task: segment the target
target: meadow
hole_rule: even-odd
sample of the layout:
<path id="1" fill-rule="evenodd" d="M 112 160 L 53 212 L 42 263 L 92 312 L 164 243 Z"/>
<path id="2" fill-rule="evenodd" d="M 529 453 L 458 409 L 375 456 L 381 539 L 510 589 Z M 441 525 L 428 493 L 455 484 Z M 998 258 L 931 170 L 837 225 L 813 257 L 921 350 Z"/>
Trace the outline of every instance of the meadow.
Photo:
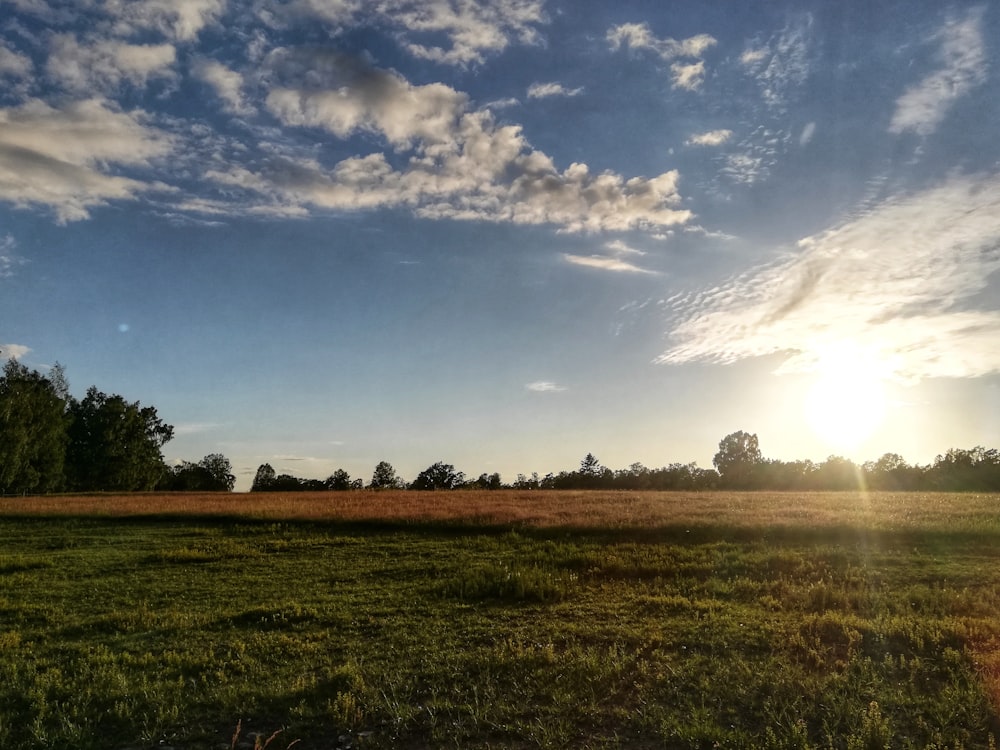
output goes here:
<path id="1" fill-rule="evenodd" d="M 994 748 L 1000 721 L 1000 496 L 967 494 L 522 492 L 494 491 L 0 498 L 0 748 L 88 748 L 105 750 L 247 748 L 271 739 L 270 748 L 844 748 Z"/>

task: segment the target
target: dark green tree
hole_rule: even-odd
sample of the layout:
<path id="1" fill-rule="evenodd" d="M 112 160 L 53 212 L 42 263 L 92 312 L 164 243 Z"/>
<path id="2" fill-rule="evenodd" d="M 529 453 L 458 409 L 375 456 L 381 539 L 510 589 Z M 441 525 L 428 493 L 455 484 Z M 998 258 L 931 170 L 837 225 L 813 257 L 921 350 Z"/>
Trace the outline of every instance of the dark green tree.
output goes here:
<path id="1" fill-rule="evenodd" d="M 401 485 L 401 481 L 396 474 L 395 470 L 389 462 L 383 460 L 378 463 L 374 470 L 371 482 L 369 486 L 373 489 L 390 489 L 397 488 Z"/>
<path id="2" fill-rule="evenodd" d="M 231 464 L 227 458 L 220 454 L 210 454 L 196 464 L 185 461 L 168 469 L 158 488 L 168 491 L 191 491 L 208 492 L 231 491 L 235 485 L 235 477 L 232 473 Z"/>
<path id="3" fill-rule="evenodd" d="M 119 395 L 108 395 L 91 386 L 83 401 L 71 400 L 69 411 L 71 419 L 66 458 L 66 469 L 69 488 L 79 491 L 145 491 L 153 489 L 162 479 L 165 468 L 160 448 L 173 437 L 173 427 L 159 419 L 155 408 L 129 402 Z"/>
<path id="4" fill-rule="evenodd" d="M 599 461 L 592 453 L 588 453 L 581 462 L 579 473 L 583 477 L 598 477 L 602 475 L 604 469 L 601 465 Z"/>
<path id="5" fill-rule="evenodd" d="M 179 492 L 202 491 L 210 480 L 209 474 L 200 466 L 188 461 L 183 461 L 177 464 L 166 467 L 164 473 L 156 487 L 157 491 Z"/>
<path id="6" fill-rule="evenodd" d="M 500 473 L 488 474 L 484 472 L 477 478 L 473 484 L 480 489 L 493 490 L 501 489 L 503 486 Z M 524 475 L 519 475 L 520 477 Z"/>
<path id="7" fill-rule="evenodd" d="M 64 483 L 64 468 L 67 437 L 67 391 L 65 377 L 61 366 L 57 365 L 46 376 L 19 363 L 13 358 L 5 363 L 0 381 L 0 493 L 42 493 L 60 490 Z"/>
<path id="8" fill-rule="evenodd" d="M 346 491 L 352 489 L 352 482 L 349 473 L 342 468 L 338 468 L 332 475 L 325 480 L 324 485 L 326 489 L 336 491 Z"/>
<path id="9" fill-rule="evenodd" d="M 270 464 L 266 463 L 259 466 L 252 484 L 251 492 L 268 491 L 272 489 L 276 479 L 276 472 Z"/>
<path id="10" fill-rule="evenodd" d="M 721 476 L 723 483 L 727 486 L 735 488 L 750 488 L 753 484 L 755 470 L 764 463 L 756 434 L 752 434 L 742 431 L 738 431 L 726 436 L 719 444 L 719 450 L 713 458 L 713 463 Z"/>
<path id="11" fill-rule="evenodd" d="M 211 491 L 225 491 L 230 492 L 234 489 L 236 478 L 232 471 L 231 461 L 223 455 L 216 452 L 205 456 L 199 463 L 200 467 L 206 471 L 211 479 Z"/>
<path id="12" fill-rule="evenodd" d="M 464 484 L 465 476 L 463 472 L 456 472 L 454 465 L 436 462 L 420 473 L 411 485 L 411 489 L 420 490 L 450 490 L 459 488 Z"/>

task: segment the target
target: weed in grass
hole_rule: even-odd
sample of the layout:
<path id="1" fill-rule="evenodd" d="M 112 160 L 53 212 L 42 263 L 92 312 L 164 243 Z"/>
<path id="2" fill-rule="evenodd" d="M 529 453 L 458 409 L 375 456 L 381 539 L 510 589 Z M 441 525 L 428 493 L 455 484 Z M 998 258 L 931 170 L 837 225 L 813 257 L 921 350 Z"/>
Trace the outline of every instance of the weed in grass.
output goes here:
<path id="1" fill-rule="evenodd" d="M 263 741 L 260 733 L 254 735 L 254 743 L 251 750 L 266 750 L 277 738 L 284 730 L 280 729 L 275 731 Z M 232 738 L 230 746 L 230 750 L 237 750 L 243 746 L 240 743 L 242 728 L 242 720 L 239 720 Z M 301 740 L 295 739 L 286 746 L 286 750 L 298 744 Z"/>

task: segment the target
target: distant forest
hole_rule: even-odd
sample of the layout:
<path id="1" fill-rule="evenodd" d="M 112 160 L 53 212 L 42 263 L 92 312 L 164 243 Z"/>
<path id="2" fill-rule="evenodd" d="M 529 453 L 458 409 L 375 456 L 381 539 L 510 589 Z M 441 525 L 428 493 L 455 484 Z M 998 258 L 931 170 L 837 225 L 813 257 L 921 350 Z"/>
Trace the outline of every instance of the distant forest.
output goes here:
<path id="1" fill-rule="evenodd" d="M 229 459 L 220 454 L 210 454 L 196 462 L 184 461 L 168 466 L 161 449 L 173 436 L 174 428 L 160 419 L 155 409 L 91 387 L 81 401 L 71 396 L 63 367 L 57 364 L 45 375 L 9 358 L 0 376 L 0 495 L 22 495 L 64 492 L 232 491 L 236 482 Z M 333 491 L 395 489 L 425 490 L 500 489 L 704 490 L 721 489 L 756 490 L 833 490 L 956 491 L 1000 492 L 1000 451 L 981 447 L 949 450 L 926 466 L 909 464 L 895 452 L 862 464 L 834 455 L 819 464 L 808 460 L 786 461 L 764 458 L 755 435 L 740 430 L 723 438 L 713 459 L 714 470 L 677 462 L 653 469 L 638 463 L 613 471 L 588 452 L 576 470 L 528 476 L 521 474 L 506 484 L 498 473 L 482 474 L 473 479 L 443 461 L 432 464 L 409 483 L 399 476 L 389 461 L 378 462 L 368 482 L 339 469 L 325 479 L 304 479 L 276 472 L 268 463 L 258 467 L 251 491 Z"/>

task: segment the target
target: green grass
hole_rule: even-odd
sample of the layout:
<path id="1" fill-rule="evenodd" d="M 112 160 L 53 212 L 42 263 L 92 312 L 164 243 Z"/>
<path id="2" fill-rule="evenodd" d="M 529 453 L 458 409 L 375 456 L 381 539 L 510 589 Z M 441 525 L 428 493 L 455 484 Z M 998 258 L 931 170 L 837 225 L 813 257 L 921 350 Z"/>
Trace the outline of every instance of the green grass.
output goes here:
<path id="1" fill-rule="evenodd" d="M 1000 733 L 1000 534 L 994 525 L 973 529 L 949 520 L 962 515 L 963 496 L 952 496 L 938 516 L 898 530 L 851 527 L 690 525 L 590 530 L 426 523 L 283 522 L 201 518 L 0 517 L 0 748 L 228 748 L 238 721 L 244 737 L 277 735 L 270 748 L 332 748 L 352 742 L 357 747 L 771 748 L 989 748 Z"/>

